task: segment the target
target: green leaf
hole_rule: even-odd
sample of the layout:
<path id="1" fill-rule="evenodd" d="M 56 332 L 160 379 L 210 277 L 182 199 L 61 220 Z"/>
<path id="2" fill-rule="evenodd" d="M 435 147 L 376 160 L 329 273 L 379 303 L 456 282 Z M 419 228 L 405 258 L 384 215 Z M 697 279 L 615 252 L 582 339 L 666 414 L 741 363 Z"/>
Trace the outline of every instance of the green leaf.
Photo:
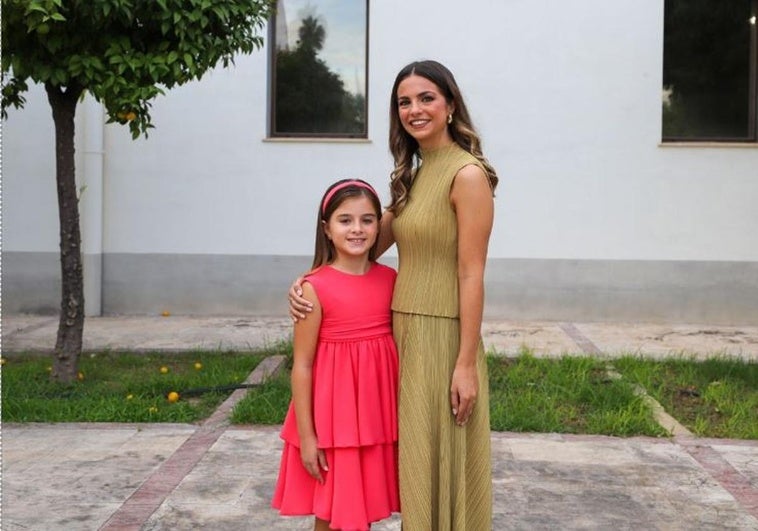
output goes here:
<path id="1" fill-rule="evenodd" d="M 66 75 L 66 71 L 61 68 L 58 68 L 53 71 L 52 79 L 60 85 L 65 85 L 69 77 Z"/>
<path id="2" fill-rule="evenodd" d="M 44 14 L 48 13 L 47 9 L 46 9 L 37 2 L 29 2 L 28 6 L 27 7 L 25 15 L 27 16 L 31 14 L 33 12 L 40 12 Z"/>
<path id="3" fill-rule="evenodd" d="M 214 6 L 212 9 L 213 11 L 219 19 L 224 23 L 227 19 L 227 13 L 225 9 L 224 9 L 220 6 Z"/>

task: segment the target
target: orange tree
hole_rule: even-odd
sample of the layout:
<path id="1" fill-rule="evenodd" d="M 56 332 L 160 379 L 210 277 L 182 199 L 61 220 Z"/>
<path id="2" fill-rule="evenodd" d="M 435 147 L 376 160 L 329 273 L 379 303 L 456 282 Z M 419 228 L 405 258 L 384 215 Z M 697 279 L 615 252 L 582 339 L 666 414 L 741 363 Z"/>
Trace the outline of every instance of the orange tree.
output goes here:
<path id="1" fill-rule="evenodd" d="M 74 167 L 74 120 L 77 104 L 86 91 L 104 105 L 109 123 L 127 124 L 134 139 L 152 128 L 150 110 L 152 100 L 166 90 L 196 79 L 218 64 L 228 66 L 237 54 L 250 53 L 264 44 L 260 33 L 273 8 L 274 0 L 2 0 L 2 116 L 6 119 L 8 106 L 23 107 L 28 82 L 43 84 L 52 110 L 55 132 L 56 182 L 58 195 L 62 292 L 59 327 L 54 352 L 52 379 L 63 382 L 74 381 L 81 351 L 84 322 L 84 302 L 79 220 Z"/>

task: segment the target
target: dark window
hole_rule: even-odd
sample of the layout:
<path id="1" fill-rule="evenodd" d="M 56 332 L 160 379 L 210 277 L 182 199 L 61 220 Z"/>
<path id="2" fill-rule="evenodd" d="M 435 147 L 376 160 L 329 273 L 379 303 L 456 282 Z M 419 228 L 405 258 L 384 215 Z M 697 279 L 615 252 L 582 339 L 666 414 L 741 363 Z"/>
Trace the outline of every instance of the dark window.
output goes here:
<path id="1" fill-rule="evenodd" d="M 663 76 L 663 127 L 662 136 L 664 141 L 740 141 L 755 142 L 758 111 L 756 85 L 758 74 L 758 57 L 756 38 L 756 19 L 758 0 L 665 0 Z"/>
<path id="2" fill-rule="evenodd" d="M 367 137 L 367 107 L 366 103 L 367 83 L 368 0 L 277 0 L 277 11 L 271 24 L 271 82 L 270 137 L 333 137 L 362 138 Z"/>

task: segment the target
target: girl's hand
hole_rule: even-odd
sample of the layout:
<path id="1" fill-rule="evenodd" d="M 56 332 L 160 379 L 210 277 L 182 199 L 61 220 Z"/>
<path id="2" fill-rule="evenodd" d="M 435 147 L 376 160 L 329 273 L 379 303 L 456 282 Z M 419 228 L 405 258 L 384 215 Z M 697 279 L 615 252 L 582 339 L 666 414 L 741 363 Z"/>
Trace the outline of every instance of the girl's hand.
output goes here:
<path id="1" fill-rule="evenodd" d="M 294 322 L 305 319 L 307 313 L 311 312 L 313 308 L 313 303 L 302 297 L 302 285 L 304 281 L 304 277 L 300 276 L 294 281 L 289 290 L 288 295 L 290 315 Z"/>
<path id="2" fill-rule="evenodd" d="M 321 471 L 328 471 L 328 466 L 324 451 L 318 448 L 316 438 L 301 441 L 301 446 L 300 450 L 302 463 L 308 473 L 322 485 L 324 481 Z"/>
<path id="3" fill-rule="evenodd" d="M 464 426 L 473 412 L 476 401 L 479 386 L 477 369 L 476 365 L 462 365 L 456 365 L 453 373 L 451 383 L 451 399 L 452 413 L 458 426 Z"/>

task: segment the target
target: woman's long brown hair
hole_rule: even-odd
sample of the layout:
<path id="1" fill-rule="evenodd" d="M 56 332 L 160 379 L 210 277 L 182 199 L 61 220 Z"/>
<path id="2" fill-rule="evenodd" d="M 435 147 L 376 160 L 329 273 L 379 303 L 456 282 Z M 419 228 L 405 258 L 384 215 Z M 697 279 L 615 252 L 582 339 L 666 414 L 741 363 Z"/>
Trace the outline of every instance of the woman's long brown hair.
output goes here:
<path id="1" fill-rule="evenodd" d="M 484 156 L 482 152 L 480 139 L 472 123 L 460 90 L 452 74 L 444 65 L 432 60 L 425 60 L 411 63 L 403 68 L 397 75 L 392 89 L 390 105 L 390 123 L 389 148 L 394 160 L 394 169 L 391 174 L 391 202 L 387 209 L 397 215 L 407 202 L 414 175 L 414 156 L 419 156 L 419 144 L 405 129 L 400 122 L 397 95 L 398 85 L 406 78 L 412 75 L 418 75 L 427 79 L 437 86 L 448 102 L 455 110 L 452 117 L 452 122 L 448 126 L 451 137 L 459 146 L 473 155 L 482 165 L 493 193 L 498 183 L 498 178 L 495 170 Z"/>

